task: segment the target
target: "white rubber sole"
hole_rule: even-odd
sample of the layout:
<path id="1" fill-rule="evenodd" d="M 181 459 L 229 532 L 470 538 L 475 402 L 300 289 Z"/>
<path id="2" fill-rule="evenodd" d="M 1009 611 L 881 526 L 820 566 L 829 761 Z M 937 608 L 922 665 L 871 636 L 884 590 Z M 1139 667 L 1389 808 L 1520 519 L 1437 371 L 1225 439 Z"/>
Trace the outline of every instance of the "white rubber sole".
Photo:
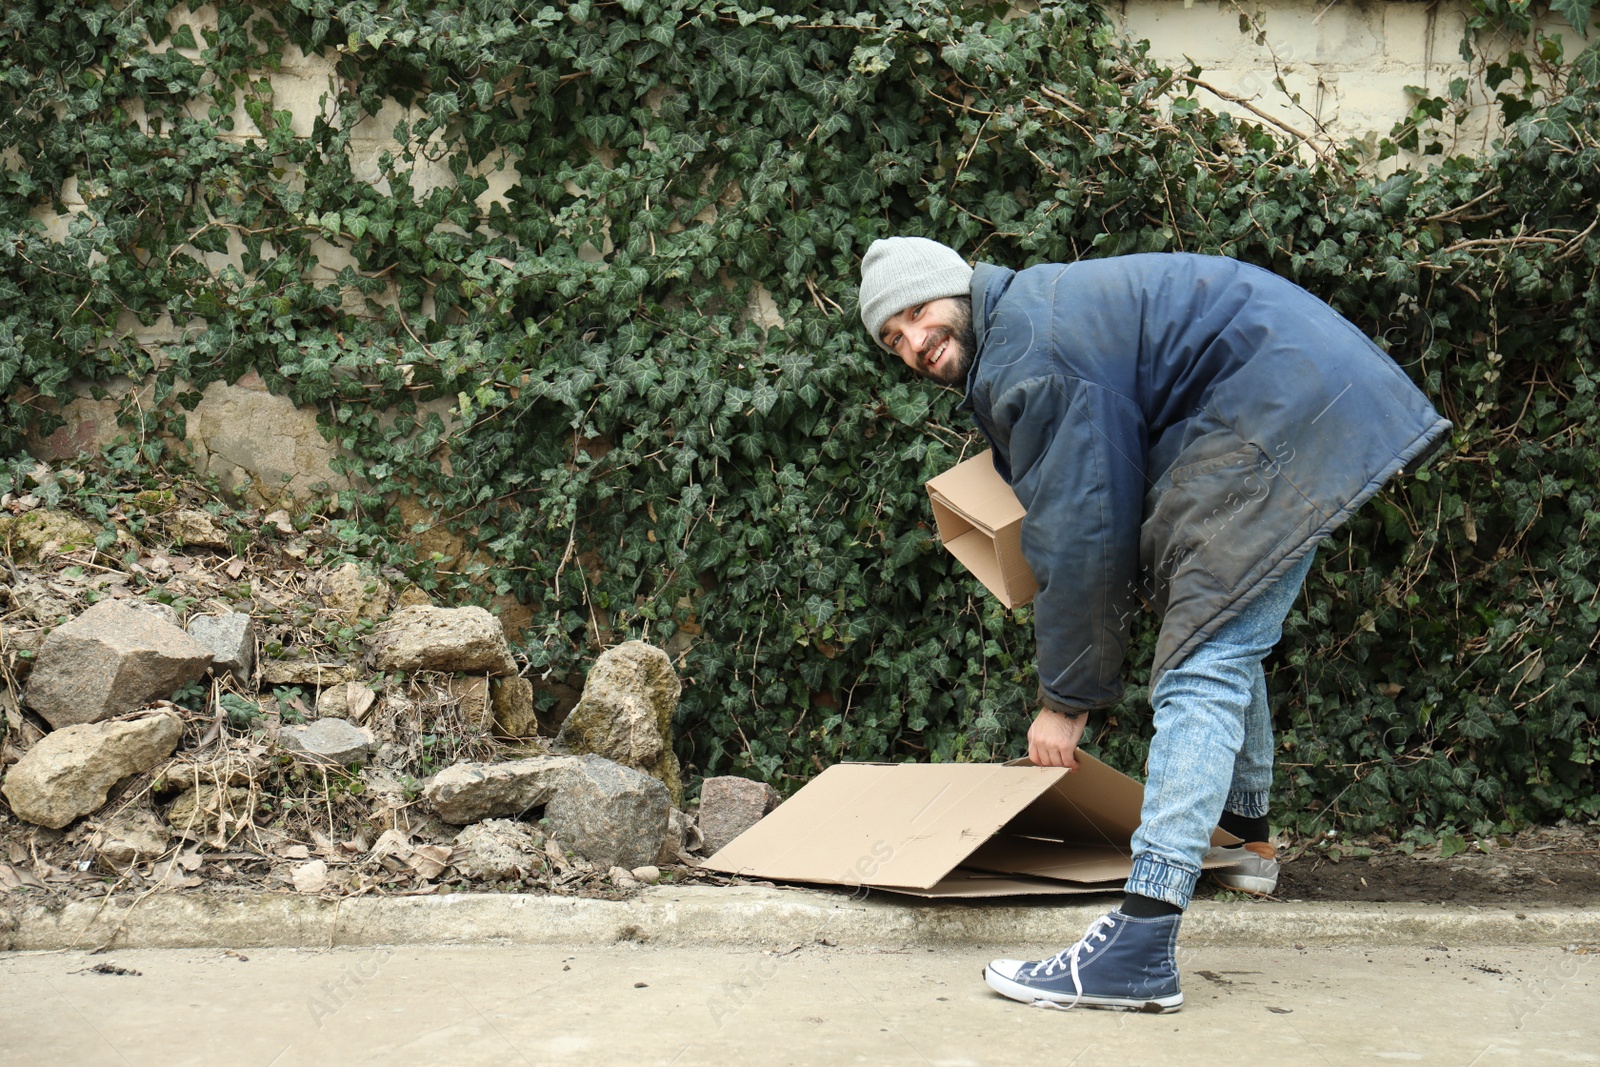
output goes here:
<path id="1" fill-rule="evenodd" d="M 1222 888 L 1263 896 L 1270 896 L 1276 891 L 1278 878 L 1273 878 L 1239 875 L 1223 875 L 1213 872 L 1212 877 Z"/>
<path id="2" fill-rule="evenodd" d="M 1076 998 L 1069 994 L 1053 994 L 1020 984 L 986 967 L 984 973 L 985 982 L 990 988 L 1004 996 L 1033 1006 L 1059 1009 L 1082 1008 L 1148 1013 L 1172 1013 L 1181 1009 L 1183 1002 L 1182 992 L 1158 998 L 1122 998 L 1098 996 L 1085 994 Z"/>

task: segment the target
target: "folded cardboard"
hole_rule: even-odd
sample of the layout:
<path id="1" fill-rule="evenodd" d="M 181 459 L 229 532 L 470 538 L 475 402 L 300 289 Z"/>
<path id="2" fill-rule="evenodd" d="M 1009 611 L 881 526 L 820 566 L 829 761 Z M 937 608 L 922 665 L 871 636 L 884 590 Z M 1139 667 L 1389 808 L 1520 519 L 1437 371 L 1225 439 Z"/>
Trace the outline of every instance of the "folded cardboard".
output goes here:
<path id="1" fill-rule="evenodd" d="M 1007 607 L 1016 607 L 1031 601 L 1038 588 L 1024 557 L 1020 545 L 1021 527 L 1025 512 L 1016 495 L 994 467 L 991 450 L 960 463 L 926 483 L 940 538 L 946 548 Z"/>
<path id="2" fill-rule="evenodd" d="M 706 861 L 707 868 L 747 877 L 882 889 L 928 897 L 968 897 L 1117 891 L 1131 869 L 1130 839 L 1140 820 L 1143 786 L 1087 754 L 1078 753 L 1078 771 L 1025 764 L 838 764 L 824 771 L 783 804 Z M 1230 844 L 1238 840 L 1218 830 L 1211 843 Z"/>

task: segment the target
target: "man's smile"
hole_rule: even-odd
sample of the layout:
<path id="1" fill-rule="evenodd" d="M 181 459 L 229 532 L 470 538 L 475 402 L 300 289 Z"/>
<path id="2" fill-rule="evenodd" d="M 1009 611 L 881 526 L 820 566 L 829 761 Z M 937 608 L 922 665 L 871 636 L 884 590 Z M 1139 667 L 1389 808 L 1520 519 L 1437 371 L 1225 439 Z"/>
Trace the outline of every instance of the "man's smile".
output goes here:
<path id="1" fill-rule="evenodd" d="M 971 321 L 970 300 L 965 296 L 941 298 L 914 305 L 887 319 L 878 337 L 880 345 L 897 356 L 906 367 L 919 376 L 947 386 L 960 386 L 966 378 L 975 358 L 977 343 Z"/>

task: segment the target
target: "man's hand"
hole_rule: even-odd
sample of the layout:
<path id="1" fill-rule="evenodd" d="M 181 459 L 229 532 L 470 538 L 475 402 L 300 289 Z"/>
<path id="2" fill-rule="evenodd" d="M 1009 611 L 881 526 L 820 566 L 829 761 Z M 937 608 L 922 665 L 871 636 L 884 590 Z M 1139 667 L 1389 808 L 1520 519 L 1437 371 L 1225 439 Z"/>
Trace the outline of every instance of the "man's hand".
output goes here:
<path id="1" fill-rule="evenodd" d="M 1029 748 L 1028 755 L 1031 762 L 1040 766 L 1064 767 L 1077 771 L 1076 748 L 1085 728 L 1087 716 L 1070 717 L 1043 707 L 1038 713 L 1028 733 Z"/>

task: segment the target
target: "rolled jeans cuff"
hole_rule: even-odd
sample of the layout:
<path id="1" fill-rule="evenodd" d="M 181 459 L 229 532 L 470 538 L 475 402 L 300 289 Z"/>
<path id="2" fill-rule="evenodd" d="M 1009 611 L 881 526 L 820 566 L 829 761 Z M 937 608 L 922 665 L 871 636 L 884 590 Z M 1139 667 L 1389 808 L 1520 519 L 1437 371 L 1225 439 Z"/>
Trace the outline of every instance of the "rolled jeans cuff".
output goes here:
<path id="1" fill-rule="evenodd" d="M 1269 790 L 1236 790 L 1229 791 L 1224 806 L 1224 811 L 1248 818 L 1257 818 L 1267 815 L 1269 808 Z"/>
<path id="2" fill-rule="evenodd" d="M 1149 854 L 1140 854 L 1135 859 L 1125 887 L 1125 892 L 1164 901 L 1180 908 L 1187 908 L 1198 880 L 1199 871 L 1185 868 Z"/>

